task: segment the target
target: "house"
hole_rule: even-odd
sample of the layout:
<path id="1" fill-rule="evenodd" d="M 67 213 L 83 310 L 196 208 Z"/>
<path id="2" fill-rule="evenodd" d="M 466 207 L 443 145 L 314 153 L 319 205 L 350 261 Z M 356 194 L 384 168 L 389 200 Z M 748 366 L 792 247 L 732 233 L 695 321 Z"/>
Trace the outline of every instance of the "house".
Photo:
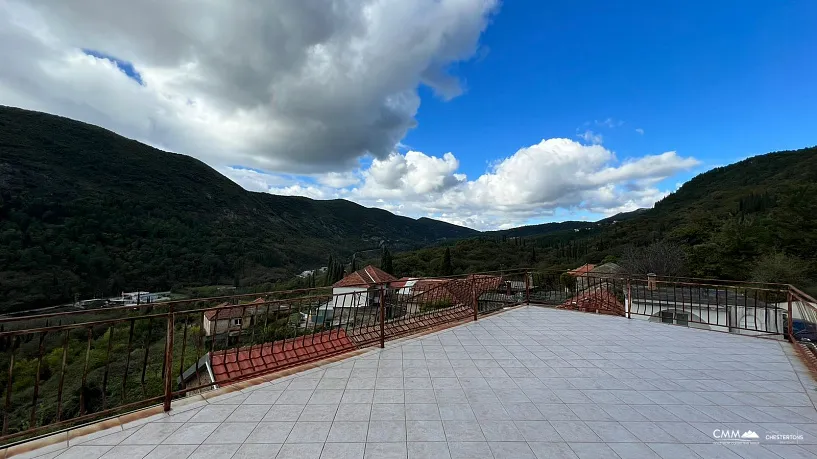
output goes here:
<path id="1" fill-rule="evenodd" d="M 625 315 L 625 307 L 615 294 L 615 293 L 604 287 L 599 287 L 584 290 L 578 293 L 575 297 L 568 299 L 563 303 L 555 308 L 560 309 L 567 309 L 600 314 L 623 316 Z"/>
<path id="2" fill-rule="evenodd" d="M 413 287 L 411 298 L 411 303 L 449 303 L 453 305 L 464 305 L 470 307 L 474 304 L 474 300 L 482 297 L 491 292 L 504 291 L 506 287 L 503 282 L 502 277 L 490 275 L 470 275 L 465 278 L 457 279 L 423 279 L 417 280 Z"/>
<path id="3" fill-rule="evenodd" d="M 576 292 L 581 292 L 585 290 L 598 287 L 605 282 L 603 280 L 619 279 L 623 270 L 618 264 L 610 262 L 600 265 L 586 264 L 566 273 L 576 278 L 576 283 L 575 287 Z"/>
<path id="4" fill-rule="evenodd" d="M 397 294 L 403 297 L 411 295 L 415 286 L 419 279 L 417 278 L 403 277 L 394 282 L 390 284 L 391 288 L 394 289 Z"/>
<path id="5" fill-rule="evenodd" d="M 590 272 L 595 268 L 595 264 L 585 264 L 575 269 L 571 270 L 566 273 L 576 279 L 575 290 L 580 291 L 588 288 L 589 283 L 587 277 Z M 565 290 L 569 290 L 571 286 L 565 285 Z"/>
<path id="6" fill-rule="evenodd" d="M 677 325 L 749 335 L 782 334 L 786 323 L 786 308 L 772 303 L 766 303 L 756 296 L 749 296 L 742 292 L 740 288 L 727 287 L 693 286 L 681 286 L 658 282 L 654 276 L 649 276 L 646 284 L 632 285 L 630 297 L 625 298 L 625 313 L 632 318 Z"/>
<path id="7" fill-rule="evenodd" d="M 390 284 L 399 280 L 398 279 L 376 267 L 369 265 L 346 276 L 339 281 L 333 284 L 333 308 L 365 308 L 379 306 L 380 293 L 391 289 Z"/>
<path id="8" fill-rule="evenodd" d="M 204 312 L 202 327 L 206 337 L 227 333 L 231 336 L 237 335 L 240 330 L 248 328 L 255 323 L 255 316 L 266 312 L 264 308 L 257 305 L 266 303 L 264 298 L 259 298 L 250 303 L 241 305 L 237 305 L 230 307 L 230 303 L 222 303 L 211 309 Z"/>

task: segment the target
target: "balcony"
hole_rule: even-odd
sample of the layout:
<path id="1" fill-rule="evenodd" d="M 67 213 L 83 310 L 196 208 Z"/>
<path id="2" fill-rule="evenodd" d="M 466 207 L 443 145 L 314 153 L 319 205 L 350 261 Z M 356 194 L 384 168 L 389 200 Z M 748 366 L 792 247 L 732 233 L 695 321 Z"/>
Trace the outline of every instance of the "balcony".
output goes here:
<path id="1" fill-rule="evenodd" d="M 37 379 L 38 389 L 8 383 L 3 427 L 8 457 L 271 457 L 538 458 L 813 457 L 817 447 L 817 384 L 809 370 L 809 347 L 784 340 L 791 327 L 743 321 L 722 325 L 710 314 L 710 331 L 693 326 L 707 317 L 689 318 L 687 326 L 637 319 L 636 290 L 657 291 L 640 279 L 590 280 L 583 293 L 558 286 L 538 273 L 502 274 L 526 285 L 523 304 L 511 303 L 507 282 L 474 285 L 471 305 L 454 302 L 441 308 L 397 308 L 397 297 L 386 297 L 381 314 L 347 318 L 308 331 L 291 324 L 284 337 L 246 328 L 237 342 L 205 340 L 193 317 L 201 317 L 208 302 L 219 305 L 224 299 L 193 300 L 123 318 L 61 316 L 61 323 L 6 322 L 3 334 L 15 337 L 9 349 L 20 358 L 33 348 L 43 361 L 67 348 L 62 368 L 91 368 L 98 355 L 116 356 L 117 333 L 130 343 L 129 364 L 114 371 L 119 361 L 110 356 L 98 382 L 93 368 L 81 372 L 78 393 L 50 393 L 46 385 L 60 373 Z M 728 299 L 759 296 L 751 308 L 764 308 L 757 316 L 789 318 L 810 318 L 812 299 L 789 287 L 719 284 Z M 270 293 L 264 302 L 273 307 L 255 323 L 282 321 L 274 312 L 278 304 L 286 317 L 326 302 L 322 292 Z M 439 305 L 441 297 L 457 297 L 426 290 L 411 303 Z M 210 374 L 217 355 L 235 365 L 220 377 Z M 679 295 L 674 310 L 692 307 L 688 296 Z M 39 425 L 20 423 L 21 405 Z M 389 307 L 416 312 L 398 317 L 387 312 Z M 623 314 L 594 313 L 615 310 L 615 302 L 623 303 Z M 51 332 L 60 338 L 53 349 L 46 348 Z M 50 417 L 49 406 L 62 406 L 61 416 Z M 191 371 L 198 373 L 194 383 L 180 384 Z M 678 290 L 692 281 L 678 279 L 672 283 Z M 85 338 L 74 353 L 73 335 Z M 106 406 L 89 387 L 105 393 Z M 109 389 L 126 386 L 125 397 Z M 588 294 L 601 291 L 592 302 Z M 51 434 L 30 440 L 32 434 Z"/>

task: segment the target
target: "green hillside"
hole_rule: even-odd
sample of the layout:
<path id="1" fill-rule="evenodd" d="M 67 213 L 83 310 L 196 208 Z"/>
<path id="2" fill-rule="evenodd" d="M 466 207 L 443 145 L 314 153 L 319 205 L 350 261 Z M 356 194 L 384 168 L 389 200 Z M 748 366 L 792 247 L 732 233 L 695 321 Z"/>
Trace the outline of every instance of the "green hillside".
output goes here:
<path id="1" fill-rule="evenodd" d="M 621 259 L 627 252 L 659 242 L 679 247 L 683 253 L 683 275 L 741 280 L 749 279 L 799 283 L 806 286 L 814 285 L 817 274 L 817 147 L 799 150 L 771 153 L 750 158 L 735 164 L 714 169 L 694 178 L 650 209 L 621 215 L 573 228 L 566 222 L 567 228 L 554 232 L 548 231 L 557 227 L 541 225 L 503 232 L 485 233 L 477 239 L 457 242 L 451 250 L 455 272 L 535 266 L 545 269 L 568 267 Z M 444 251 L 440 246 L 395 255 L 394 265 L 399 274 L 434 274 Z M 536 227 L 550 232 L 537 235 Z"/>
<path id="2" fill-rule="evenodd" d="M 46 306 L 128 290 L 156 290 L 218 284 L 267 287 L 272 282 L 301 271 L 325 265 L 330 254 L 347 260 L 353 251 L 375 248 L 385 239 L 394 255 L 395 275 L 437 274 L 444 249 L 450 246 L 454 273 L 532 266 L 553 269 L 617 259 L 630 250 L 663 241 L 682 247 L 685 275 L 751 280 L 763 264 L 789 266 L 788 275 L 763 275 L 781 280 L 796 271 L 797 281 L 817 278 L 817 148 L 761 155 L 699 175 L 650 209 L 619 215 L 593 223 L 579 222 L 550 223 L 485 233 L 425 218 L 415 220 L 342 200 L 324 201 L 249 192 L 192 157 L 160 151 L 100 128 L 56 116 L 0 106 L 0 312 Z"/>
<path id="3" fill-rule="evenodd" d="M 416 220 L 342 200 L 324 201 L 249 192 L 195 158 L 161 151 L 94 126 L 56 116 L 0 106 L 0 311 L 46 306 L 92 296 L 116 294 L 123 290 L 163 290 L 182 285 L 225 284 L 260 284 L 325 264 L 330 253 L 346 257 L 356 250 L 373 248 L 385 239 L 393 250 L 404 250 L 475 234 L 473 230 L 425 218 Z"/>

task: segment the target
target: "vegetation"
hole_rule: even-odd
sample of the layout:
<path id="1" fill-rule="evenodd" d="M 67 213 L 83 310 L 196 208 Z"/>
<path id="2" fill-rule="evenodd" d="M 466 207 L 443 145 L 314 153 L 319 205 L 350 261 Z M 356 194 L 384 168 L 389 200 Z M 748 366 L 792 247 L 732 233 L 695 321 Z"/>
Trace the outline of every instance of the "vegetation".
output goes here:
<path id="1" fill-rule="evenodd" d="M 237 293 L 333 284 L 349 267 L 343 263 L 353 253 L 387 242 L 393 275 L 413 276 L 500 270 L 526 266 L 560 270 L 616 258 L 626 265 L 627 253 L 641 253 L 656 242 L 679 248 L 681 266 L 670 271 L 693 276 L 743 280 L 760 276 L 774 281 L 792 277 L 778 269 L 760 269 L 779 255 L 798 264 L 804 287 L 817 278 L 817 148 L 765 154 L 699 175 L 650 209 L 621 214 L 596 222 L 561 222 L 484 233 L 424 218 L 414 220 L 341 200 L 322 201 L 249 192 L 194 158 L 160 151 L 96 127 L 46 114 L 0 107 L 0 313 L 71 302 L 75 299 L 114 295 L 124 290 L 169 290 L 179 292 L 209 285 L 232 286 Z M 327 273 L 319 278 L 293 278 L 295 273 L 325 265 L 331 253 Z M 381 267 L 390 261 L 381 257 Z"/>
<path id="2" fill-rule="evenodd" d="M 453 304 L 450 299 L 441 299 L 443 300 L 438 300 L 421 303 L 419 307 L 419 310 L 421 313 L 434 311 L 451 307 Z"/>
<path id="3" fill-rule="evenodd" d="M 167 310 L 157 307 L 137 311 L 110 313 L 103 310 L 96 313 L 82 315 L 80 320 L 96 322 L 95 326 L 40 333 L 27 333 L 16 337 L 0 336 L 0 366 L 8 370 L 13 354 L 14 366 L 9 415 L 9 433 L 19 432 L 30 427 L 52 424 L 58 419 L 69 420 L 84 414 L 91 414 L 160 396 L 165 392 L 163 381 L 167 326 L 167 318 L 154 316 Z M 173 377 L 180 375 L 207 352 L 270 342 L 322 331 L 320 326 L 299 327 L 301 319 L 298 312 L 277 311 L 275 306 L 262 307 L 263 314 L 253 317 L 251 325 L 242 330 L 240 337 L 230 336 L 226 333 L 217 335 L 214 342 L 202 332 L 202 312 L 177 313 L 174 325 L 173 360 Z M 315 310 L 320 300 L 293 300 L 300 311 Z M 3 370 L 0 374 L 3 401 L 8 387 L 8 372 Z M 215 306 L 212 302 L 191 302 L 188 306 L 192 308 Z"/>
<path id="4" fill-rule="evenodd" d="M 388 249 L 384 247 L 383 251 L 382 251 L 380 267 L 385 272 L 391 274 L 394 272 L 393 261 L 392 255 Z"/>
<path id="5" fill-rule="evenodd" d="M 440 262 L 439 274 L 443 276 L 448 276 L 453 274 L 453 269 L 452 265 L 450 249 L 446 246 L 443 256 L 441 263 Z"/>
<path id="6" fill-rule="evenodd" d="M 658 270 L 662 274 L 738 280 L 761 280 L 773 282 L 793 282 L 814 293 L 817 276 L 817 182 L 817 147 L 802 150 L 771 153 L 750 158 L 732 165 L 711 170 L 694 178 L 650 209 L 616 216 L 597 222 L 555 231 L 553 226 L 538 225 L 546 234 L 535 234 L 535 227 L 524 227 L 526 236 L 515 236 L 517 229 L 482 234 L 478 237 L 442 246 L 395 254 L 395 275 L 432 275 L 437 273 L 437 264 L 446 249 L 451 250 L 453 273 L 490 271 L 520 267 L 559 270 L 574 268 L 584 263 L 619 262 L 637 272 Z M 535 262 L 530 249 L 535 249 Z"/>
<path id="7" fill-rule="evenodd" d="M 115 295 L 124 290 L 174 291 L 189 286 L 215 285 L 250 286 L 276 282 L 307 269 L 323 266 L 330 252 L 341 258 L 386 240 L 392 250 L 405 250 L 478 233 L 469 229 L 425 218 L 416 220 L 377 209 L 369 209 L 345 200 L 319 201 L 247 191 L 203 163 L 187 156 L 160 151 L 100 128 L 56 116 L 0 106 L 0 312 L 63 304 L 76 299 Z"/>
<path id="8" fill-rule="evenodd" d="M 641 275 L 654 274 L 661 276 L 679 276 L 685 274 L 686 258 L 686 254 L 680 246 L 674 243 L 661 240 L 653 243 L 645 247 L 635 247 L 631 246 L 624 249 L 620 263 L 623 269 L 629 273 Z"/>

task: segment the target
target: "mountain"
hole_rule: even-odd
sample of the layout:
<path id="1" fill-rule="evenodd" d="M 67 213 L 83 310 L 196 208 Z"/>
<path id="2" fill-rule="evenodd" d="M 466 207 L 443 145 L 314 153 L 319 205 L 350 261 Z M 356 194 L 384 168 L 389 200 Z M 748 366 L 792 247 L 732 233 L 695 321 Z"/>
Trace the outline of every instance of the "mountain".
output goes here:
<path id="1" fill-rule="evenodd" d="M 642 209 L 610 217 L 593 223 L 571 222 L 528 226 L 499 232 L 484 233 L 478 238 L 456 242 L 450 250 L 454 272 L 497 270 L 504 268 L 535 266 L 542 269 L 557 269 L 619 259 L 634 250 L 660 242 L 679 248 L 683 261 L 683 274 L 698 277 L 776 282 L 792 282 L 813 289 L 817 277 L 817 146 L 794 151 L 777 152 L 756 156 L 728 166 L 716 168 L 697 176 L 649 209 Z M 443 248 L 426 248 L 396 255 L 393 262 L 397 274 L 434 274 Z"/>
<path id="2" fill-rule="evenodd" d="M 0 312 L 60 304 L 74 299 L 117 294 L 123 290 L 162 290 L 184 286 L 224 284 L 270 287 L 270 283 L 300 271 L 325 265 L 330 254 L 347 260 L 354 251 L 377 248 L 385 239 L 394 253 L 395 274 L 435 274 L 446 245 L 450 247 L 455 272 L 492 270 L 523 266 L 557 269 L 619 257 L 631 247 L 640 247 L 661 241 L 679 245 L 685 251 L 687 275 L 749 280 L 766 259 L 788 267 L 790 273 L 815 280 L 817 273 L 817 147 L 762 155 L 700 174 L 650 209 L 640 209 L 591 223 L 573 221 L 535 225 L 485 233 L 426 218 L 411 219 L 343 200 L 322 201 L 247 191 L 198 160 L 183 155 L 164 152 L 94 126 L 51 115 L 0 106 Z M 767 280 L 782 279 L 776 273 Z"/>
<path id="3" fill-rule="evenodd" d="M 347 258 L 353 251 L 376 248 L 384 239 L 393 250 L 405 250 L 478 233 L 474 230 L 426 218 L 416 220 L 342 200 L 325 201 L 249 192 L 205 164 L 189 156 L 161 151 L 95 126 L 52 115 L 0 106 L 0 311 L 46 306 L 92 296 L 117 294 L 123 290 L 165 290 L 183 284 L 258 284 L 325 264 L 330 253 Z"/>
<path id="4" fill-rule="evenodd" d="M 614 215 L 598 221 L 597 223 L 610 223 L 623 221 L 632 219 L 639 216 L 650 210 L 647 208 L 640 208 L 635 210 L 627 212 L 621 212 Z"/>
<path id="5" fill-rule="evenodd" d="M 484 232 L 485 235 L 492 235 L 503 236 L 507 238 L 511 237 L 523 237 L 536 236 L 556 232 L 568 230 L 579 229 L 594 226 L 595 222 L 577 221 L 565 221 L 563 222 L 556 222 L 523 226 L 504 230 L 492 231 Z"/>

